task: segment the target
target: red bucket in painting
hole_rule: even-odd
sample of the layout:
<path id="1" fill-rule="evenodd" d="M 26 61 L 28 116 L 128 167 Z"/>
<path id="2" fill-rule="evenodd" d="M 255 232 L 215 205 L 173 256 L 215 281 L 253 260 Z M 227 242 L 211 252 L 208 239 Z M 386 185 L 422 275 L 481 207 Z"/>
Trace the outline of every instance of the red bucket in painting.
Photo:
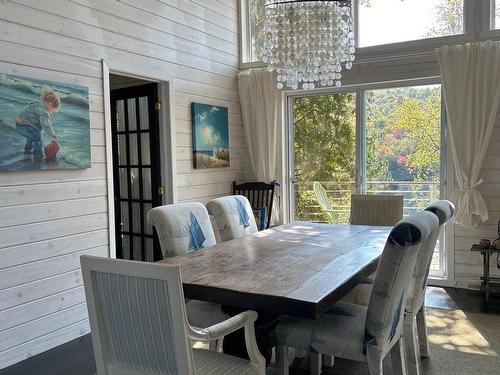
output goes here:
<path id="1" fill-rule="evenodd" d="M 59 146 L 57 142 L 53 140 L 46 146 L 44 150 L 46 159 L 49 160 L 54 160 L 56 157 L 59 150 Z"/>

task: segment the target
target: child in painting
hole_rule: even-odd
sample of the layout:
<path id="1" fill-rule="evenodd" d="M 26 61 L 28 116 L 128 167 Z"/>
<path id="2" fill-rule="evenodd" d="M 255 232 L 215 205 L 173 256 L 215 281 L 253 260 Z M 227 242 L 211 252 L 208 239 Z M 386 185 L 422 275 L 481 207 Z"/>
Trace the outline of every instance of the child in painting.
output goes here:
<path id="1" fill-rule="evenodd" d="M 47 130 L 53 140 L 57 141 L 56 135 L 51 125 L 50 119 L 51 115 L 60 110 L 61 104 L 59 95 L 53 90 L 48 89 L 43 92 L 40 101 L 30 103 L 16 116 L 16 128 L 18 132 L 26 138 L 24 153 L 29 154 L 33 153 L 34 159 L 39 161 L 43 159 L 42 132 Z"/>

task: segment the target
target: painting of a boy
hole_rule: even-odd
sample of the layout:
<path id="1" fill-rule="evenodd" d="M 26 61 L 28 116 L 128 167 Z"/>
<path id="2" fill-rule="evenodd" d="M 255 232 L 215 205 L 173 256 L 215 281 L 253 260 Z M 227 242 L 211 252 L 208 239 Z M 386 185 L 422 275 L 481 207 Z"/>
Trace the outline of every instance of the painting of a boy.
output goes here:
<path id="1" fill-rule="evenodd" d="M 42 95 L 40 101 L 31 102 L 20 112 L 16 118 L 16 128 L 19 133 L 26 138 L 26 143 L 24 149 L 24 154 L 33 154 L 35 160 L 43 160 L 42 132 L 46 131 L 53 140 L 57 142 L 57 138 L 50 121 L 50 116 L 60 110 L 61 102 L 58 94 L 52 90 L 45 90 Z"/>
<path id="2" fill-rule="evenodd" d="M 81 169 L 90 167 L 90 128 L 89 93 L 86 87 L 73 84 L 49 81 L 0 73 L 0 171 L 22 171 L 40 169 Z"/>

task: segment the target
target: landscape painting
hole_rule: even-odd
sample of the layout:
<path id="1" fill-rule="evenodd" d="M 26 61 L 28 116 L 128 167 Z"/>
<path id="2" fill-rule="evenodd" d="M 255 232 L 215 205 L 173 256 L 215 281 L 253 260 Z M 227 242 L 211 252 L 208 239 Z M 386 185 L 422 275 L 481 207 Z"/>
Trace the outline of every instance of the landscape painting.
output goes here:
<path id="1" fill-rule="evenodd" d="M 89 102 L 88 88 L 82 86 L 0 73 L 0 171 L 24 171 L 46 169 L 77 169 L 90 168 L 91 164 Z"/>
<path id="2" fill-rule="evenodd" d="M 225 107 L 195 103 L 192 103 L 193 143 L 194 165 L 194 169 L 215 168 L 230 167 L 229 145 L 228 124 L 228 109 Z"/>

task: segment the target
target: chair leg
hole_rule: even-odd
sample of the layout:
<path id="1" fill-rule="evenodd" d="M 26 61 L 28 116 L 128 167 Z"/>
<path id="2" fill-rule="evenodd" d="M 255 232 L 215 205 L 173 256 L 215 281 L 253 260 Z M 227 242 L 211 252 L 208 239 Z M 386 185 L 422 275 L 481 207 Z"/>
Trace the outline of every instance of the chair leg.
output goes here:
<path id="1" fill-rule="evenodd" d="M 426 320 L 425 311 L 425 306 L 422 306 L 420 310 L 419 310 L 417 314 L 416 319 L 418 334 L 420 353 L 421 357 L 428 358 L 429 356 L 429 352 L 427 334 Z"/>
<path id="2" fill-rule="evenodd" d="M 277 375 L 289 375 L 288 349 L 288 347 L 284 346 L 280 346 L 275 349 L 276 354 L 277 370 Z"/>
<path id="3" fill-rule="evenodd" d="M 334 356 L 329 355 L 325 354 L 322 354 L 322 361 L 323 367 L 332 368 L 334 365 Z"/>
<path id="4" fill-rule="evenodd" d="M 371 347 L 367 347 L 367 362 L 369 373 L 369 375 L 383 375 L 383 360 L 379 355 L 375 348 Z"/>
<path id="5" fill-rule="evenodd" d="M 419 358 L 420 358 L 417 334 L 416 321 L 412 314 L 405 316 L 403 325 L 407 359 L 408 373 L 410 375 L 419 375 Z"/>
<path id="6" fill-rule="evenodd" d="M 217 344 L 216 347 L 216 351 L 220 353 L 223 353 L 223 342 L 224 338 L 222 338 L 216 341 Z"/>
<path id="7" fill-rule="evenodd" d="M 404 339 L 402 336 L 398 341 L 393 347 L 390 352 L 391 356 L 393 375 L 408 375 L 407 369 L 407 365 L 405 357 L 405 348 Z"/>
<path id="8" fill-rule="evenodd" d="M 321 374 L 322 366 L 322 355 L 321 353 L 311 352 L 310 355 L 310 374 L 313 375 L 319 375 Z"/>
<path id="9" fill-rule="evenodd" d="M 209 350 L 212 351 L 217 351 L 218 345 L 218 340 L 214 340 L 216 341 L 209 341 Z"/>

